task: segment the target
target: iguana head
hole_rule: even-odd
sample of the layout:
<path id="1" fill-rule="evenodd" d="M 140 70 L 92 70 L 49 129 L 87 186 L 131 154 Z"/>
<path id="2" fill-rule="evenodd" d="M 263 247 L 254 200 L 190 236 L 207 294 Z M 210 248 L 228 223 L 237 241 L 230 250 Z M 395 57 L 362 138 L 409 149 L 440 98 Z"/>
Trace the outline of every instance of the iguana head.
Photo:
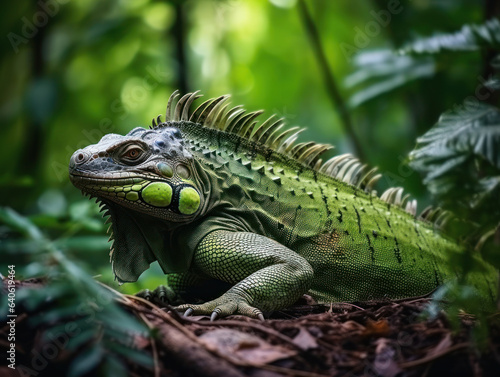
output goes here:
<path id="1" fill-rule="evenodd" d="M 97 143 L 76 151 L 71 158 L 69 166 L 70 178 L 74 185 L 84 192 L 102 199 L 107 203 L 111 202 L 162 220 L 175 223 L 191 221 L 200 209 L 203 201 L 191 154 L 184 146 L 181 133 L 176 127 L 166 127 L 155 130 L 147 130 L 138 126 L 126 135 L 108 134 Z"/>
<path id="2" fill-rule="evenodd" d="M 179 226 L 190 222 L 203 215 L 207 201 L 201 193 L 208 191 L 199 177 L 193 157 L 185 145 L 181 132 L 175 126 L 176 122 L 165 122 L 161 128 L 147 130 L 143 128 L 135 128 L 126 135 L 110 134 L 106 135 L 97 143 L 76 151 L 70 159 L 69 172 L 72 183 L 84 193 L 97 198 L 102 204 L 106 215 L 110 216 L 113 243 L 110 255 L 116 277 L 121 282 L 136 281 L 140 274 L 149 267 L 150 263 L 157 259 L 165 272 L 181 272 L 188 269 L 192 257 L 173 249 L 166 237 L 171 230 Z"/>

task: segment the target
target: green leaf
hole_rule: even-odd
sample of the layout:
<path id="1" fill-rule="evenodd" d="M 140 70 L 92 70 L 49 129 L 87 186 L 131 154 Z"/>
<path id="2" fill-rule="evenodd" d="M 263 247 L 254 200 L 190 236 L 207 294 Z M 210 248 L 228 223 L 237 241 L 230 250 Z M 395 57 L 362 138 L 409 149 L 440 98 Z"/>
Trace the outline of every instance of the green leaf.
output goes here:
<path id="1" fill-rule="evenodd" d="M 117 355 L 121 355 L 137 364 L 142 365 L 146 367 L 153 367 L 153 361 L 150 354 L 148 354 L 141 350 L 137 350 L 123 344 L 116 342 L 109 342 L 106 347 L 111 351 L 113 351 Z"/>
<path id="2" fill-rule="evenodd" d="M 19 232 L 28 238 L 33 240 L 40 241 L 45 241 L 42 233 L 30 220 L 23 216 L 22 216 L 12 209 L 7 207 L 0 207 L 0 223 L 3 223 L 7 225 L 11 228 Z"/>
<path id="3" fill-rule="evenodd" d="M 476 157 L 486 160 L 493 166 L 500 170 L 500 110 L 495 107 L 478 102 L 473 106 L 448 112 L 442 115 L 437 123 L 424 135 L 417 139 L 417 147 L 410 153 L 411 166 L 425 175 L 428 182 L 461 167 L 469 157 Z"/>
<path id="4" fill-rule="evenodd" d="M 106 376 L 121 377 L 125 377 L 130 375 L 130 374 L 126 367 L 121 359 L 111 354 L 106 357 L 104 362 L 101 368 L 101 375 Z"/>
<path id="5" fill-rule="evenodd" d="M 480 102 L 475 102 L 443 114 L 438 121 L 428 132 L 418 139 L 416 147 L 410 154 L 410 166 L 424 176 L 424 181 L 430 192 L 439 199 L 440 205 L 453 212 L 460 218 L 468 220 L 470 224 L 467 230 L 455 228 L 456 236 L 463 238 L 478 232 L 479 236 L 496 225 L 500 218 L 500 208 L 491 204 L 499 202 L 500 194 L 500 109 Z"/>
<path id="6" fill-rule="evenodd" d="M 91 345 L 93 340 L 98 336 L 100 331 L 94 327 L 89 327 L 85 320 L 74 321 L 78 327 L 77 328 L 78 334 L 70 338 L 67 347 L 67 349 L 72 351 L 76 350 L 80 347 L 90 344 Z"/>
<path id="7" fill-rule="evenodd" d="M 85 252 L 92 257 L 91 253 L 96 252 L 109 251 L 110 245 L 108 241 L 108 237 L 104 236 L 74 236 L 70 238 L 61 238 L 55 241 L 55 245 L 64 249 L 69 249 L 78 251 Z"/>
<path id="8" fill-rule="evenodd" d="M 414 80 L 432 76 L 435 71 L 434 63 L 432 58 L 416 58 L 409 56 L 402 56 L 394 54 L 391 50 L 380 50 L 364 52 L 357 55 L 354 59 L 354 64 L 357 70 L 352 74 L 347 77 L 344 83 L 346 87 L 351 88 L 357 87 L 361 88 L 349 98 L 349 103 L 350 107 L 354 108 L 368 101 L 404 86 Z"/>
<path id="9" fill-rule="evenodd" d="M 88 347 L 82 352 L 73 360 L 69 369 L 68 375 L 73 377 L 77 377 L 82 376 L 93 370 L 98 366 L 102 359 L 105 353 L 103 348 L 98 344 L 97 344 L 92 347 Z"/>
<path id="10" fill-rule="evenodd" d="M 464 25 L 461 30 L 454 33 L 440 33 L 428 38 L 420 38 L 404 46 L 400 51 L 401 53 L 412 54 L 434 54 L 443 52 L 474 51 L 485 48 L 492 49 L 500 49 L 500 21 L 497 19 L 491 19 L 482 24 L 476 25 Z"/>

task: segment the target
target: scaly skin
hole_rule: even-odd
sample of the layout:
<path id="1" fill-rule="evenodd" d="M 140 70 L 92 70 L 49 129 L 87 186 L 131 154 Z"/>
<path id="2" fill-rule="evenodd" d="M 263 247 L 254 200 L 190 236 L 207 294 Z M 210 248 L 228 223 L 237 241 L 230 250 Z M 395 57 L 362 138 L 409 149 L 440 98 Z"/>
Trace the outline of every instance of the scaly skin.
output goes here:
<path id="1" fill-rule="evenodd" d="M 267 122 L 260 128 L 252 123 L 257 113 L 243 114 L 237 109 L 227 111 L 221 107 L 225 96 L 205 103 L 192 113 L 189 108 L 196 95 L 186 95 L 178 102 L 172 118 L 169 103 L 166 122 L 153 121 L 153 130 L 137 128 L 126 135 L 106 135 L 99 143 L 75 152 L 70 161 L 70 177 L 77 188 L 100 199 L 111 217 L 114 240 L 111 255 L 114 272 L 120 282 L 134 281 L 156 259 L 167 275 L 167 286 L 141 293 L 145 297 L 176 303 L 201 297 L 212 299 L 202 304 L 183 304 L 176 308 L 190 313 L 211 314 L 212 318 L 236 314 L 262 318 L 262 311 L 276 310 L 290 305 L 306 292 L 321 302 L 405 298 L 429 293 L 445 282 L 457 276 L 446 260 L 464 252 L 460 246 L 433 229 L 433 224 L 416 219 L 412 202 L 403 210 L 399 190 L 390 190 L 379 198 L 371 193 L 371 187 L 376 178 L 353 159 L 341 156 L 322 165 L 317 156 L 328 147 L 320 145 L 293 145 L 294 135 L 276 133 L 280 125 Z M 497 276 L 493 268 L 476 258 L 483 271 L 468 274 L 468 280 L 488 302 L 493 302 Z"/>

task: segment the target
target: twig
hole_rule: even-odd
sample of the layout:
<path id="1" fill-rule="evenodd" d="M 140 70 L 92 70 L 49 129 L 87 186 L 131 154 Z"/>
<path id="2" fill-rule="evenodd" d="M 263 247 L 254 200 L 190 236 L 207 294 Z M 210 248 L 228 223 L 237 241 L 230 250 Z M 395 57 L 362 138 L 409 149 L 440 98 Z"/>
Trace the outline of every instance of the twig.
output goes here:
<path id="1" fill-rule="evenodd" d="M 182 320 L 187 323 L 193 323 L 198 324 L 204 326 L 216 326 L 239 327 L 248 327 L 279 339 L 284 342 L 301 351 L 303 351 L 301 347 L 294 343 L 292 339 L 284 335 L 273 329 L 267 328 L 256 323 L 250 322 L 231 320 L 221 320 L 210 322 L 196 321 L 185 316 Z"/>
<path id="2" fill-rule="evenodd" d="M 26 111 L 27 119 L 26 127 L 23 132 L 30 137 L 24 137 L 24 142 L 18 163 L 17 173 L 21 176 L 26 175 L 36 178 L 41 170 L 42 152 L 46 143 L 47 138 L 42 137 L 43 122 L 35 115 L 33 111 Z M 44 57 L 45 47 L 47 36 L 47 29 L 51 26 L 51 22 L 36 28 L 36 32 L 33 38 L 31 53 L 31 83 L 35 83 L 43 78 L 46 71 L 47 61 Z M 31 2 L 35 5 L 34 14 L 45 13 L 40 3 Z"/>
<path id="3" fill-rule="evenodd" d="M 437 359 L 447 354 L 469 346 L 470 345 L 467 341 L 463 343 L 460 343 L 450 347 L 442 351 L 435 354 L 424 357 L 420 359 L 399 364 L 399 367 L 403 369 L 413 368 Z"/>
<path id="4" fill-rule="evenodd" d="M 156 345 L 156 340 L 152 338 L 151 340 L 151 344 L 153 356 L 154 364 L 154 377 L 160 377 L 161 373 L 161 371 L 159 365 L 158 357 L 158 353 Z M 154 326 L 150 323 L 145 314 L 141 313 L 138 313 L 141 318 L 146 325 L 147 325 L 150 330 L 154 330 Z"/>
<path id="5" fill-rule="evenodd" d="M 328 376 L 324 374 L 320 374 L 312 372 L 303 371 L 276 366 L 272 365 L 264 364 L 259 366 L 260 368 L 268 370 L 272 372 L 278 373 L 284 375 L 292 376 L 305 377 L 326 377 Z"/>
<path id="6" fill-rule="evenodd" d="M 168 33 L 173 36 L 174 40 L 175 53 L 177 62 L 177 81 L 176 85 L 181 93 L 188 93 L 187 66 L 187 60 L 185 52 L 185 32 L 186 28 L 185 25 L 186 21 L 184 3 L 183 1 L 173 1 L 176 14 L 174 22 Z"/>
<path id="7" fill-rule="evenodd" d="M 199 343 L 199 339 L 193 334 L 178 322 L 168 315 L 157 306 L 150 302 L 140 297 L 131 295 L 123 295 L 125 299 L 138 301 L 148 306 L 152 309 L 152 313 L 155 314 L 162 319 L 173 326 L 180 331 L 186 336 L 193 341 Z M 134 303 L 134 309 L 138 309 L 137 308 Z"/>
<path id="8" fill-rule="evenodd" d="M 318 31 L 310 14 L 304 0 L 298 0 L 298 7 L 303 25 L 312 45 L 317 61 L 322 72 L 325 85 L 333 104 L 340 116 L 344 130 L 352 141 L 354 147 L 355 153 L 360 160 L 366 161 L 364 152 L 360 142 L 355 133 L 350 115 L 346 105 L 339 91 L 335 81 L 333 73 L 329 66 L 325 53 L 322 47 Z"/>

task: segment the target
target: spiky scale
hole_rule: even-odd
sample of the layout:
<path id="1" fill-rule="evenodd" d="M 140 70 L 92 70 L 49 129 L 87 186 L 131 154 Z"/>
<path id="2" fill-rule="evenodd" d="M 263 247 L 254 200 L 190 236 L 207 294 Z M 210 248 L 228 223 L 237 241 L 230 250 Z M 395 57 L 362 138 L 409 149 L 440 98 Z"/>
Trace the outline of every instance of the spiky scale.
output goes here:
<path id="1" fill-rule="evenodd" d="M 216 126 L 220 121 L 224 114 L 227 108 L 228 104 L 225 104 L 225 103 L 229 97 L 225 96 L 222 100 L 217 103 L 209 113 L 205 121 L 206 127 L 211 128 L 216 128 Z"/>
<path id="2" fill-rule="evenodd" d="M 243 161 L 241 162 L 242 166 L 243 166 L 250 170 L 251 168 L 251 161 Z"/>
<path id="3" fill-rule="evenodd" d="M 165 117 L 165 121 L 167 122 L 173 120 L 172 113 L 172 105 L 173 103 L 176 99 L 180 95 L 178 90 L 175 90 L 169 98 L 166 109 Z"/>
<path id="4" fill-rule="evenodd" d="M 255 171 L 262 175 L 266 174 L 265 173 L 265 166 L 263 165 L 255 169 Z"/>
<path id="5" fill-rule="evenodd" d="M 185 121 L 189 120 L 189 110 L 194 100 L 201 97 L 200 95 L 196 95 L 200 92 L 198 91 L 196 91 L 190 95 L 187 99 L 183 107 L 180 119 Z"/>
<path id="6" fill-rule="evenodd" d="M 273 123 L 269 124 L 265 131 L 264 129 L 261 134 L 257 140 L 256 141 L 262 144 L 269 145 L 272 149 L 273 143 L 273 134 L 276 134 L 284 125 L 283 123 L 284 119 L 280 118 Z"/>
<path id="7" fill-rule="evenodd" d="M 196 120 L 195 120 L 197 123 L 204 124 L 206 118 L 207 119 L 210 115 L 212 111 L 217 105 L 219 103 L 226 100 L 227 96 L 221 96 L 211 101 L 203 110 Z"/>
<path id="8" fill-rule="evenodd" d="M 174 110 L 174 114 L 173 119 L 174 121 L 178 121 L 182 120 L 182 115 L 184 107 L 184 105 L 191 95 L 191 93 L 188 93 L 180 98 L 176 105 L 176 106 Z"/>
<path id="9" fill-rule="evenodd" d="M 260 125 L 256 126 L 253 130 L 248 139 L 252 141 L 259 141 L 259 139 L 267 130 L 269 128 L 272 126 L 275 115 L 273 114 Z"/>

